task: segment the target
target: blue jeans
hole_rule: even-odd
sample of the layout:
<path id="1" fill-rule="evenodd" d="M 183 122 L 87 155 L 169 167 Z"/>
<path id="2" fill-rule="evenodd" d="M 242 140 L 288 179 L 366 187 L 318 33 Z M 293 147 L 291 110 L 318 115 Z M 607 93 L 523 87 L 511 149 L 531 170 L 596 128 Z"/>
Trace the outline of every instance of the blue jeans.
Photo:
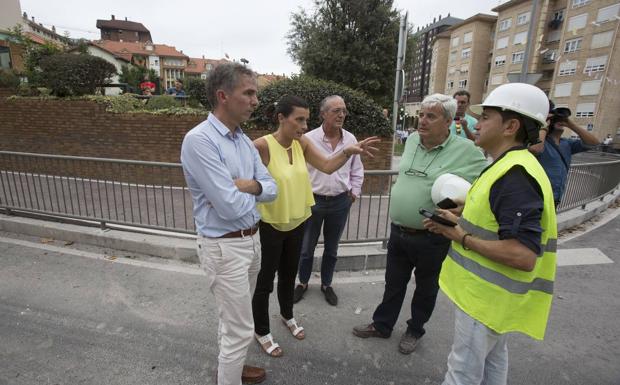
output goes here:
<path id="1" fill-rule="evenodd" d="M 508 360 L 507 344 L 508 334 L 499 334 L 495 332 L 471 317 L 455 306 L 455 330 L 453 346 L 448 358 L 448 370 L 442 385 L 503 385 L 507 384 Z"/>
<path id="2" fill-rule="evenodd" d="M 312 208 L 312 216 L 307 220 L 300 259 L 299 270 L 299 281 L 304 284 L 308 283 L 311 273 L 313 264 L 314 254 L 322 226 L 323 226 L 324 249 L 321 266 L 321 280 L 323 286 L 330 286 L 332 281 L 334 271 L 337 259 L 338 244 L 345 226 L 352 202 L 351 197 L 346 192 L 335 196 L 328 197 L 314 194 L 315 204 Z"/>

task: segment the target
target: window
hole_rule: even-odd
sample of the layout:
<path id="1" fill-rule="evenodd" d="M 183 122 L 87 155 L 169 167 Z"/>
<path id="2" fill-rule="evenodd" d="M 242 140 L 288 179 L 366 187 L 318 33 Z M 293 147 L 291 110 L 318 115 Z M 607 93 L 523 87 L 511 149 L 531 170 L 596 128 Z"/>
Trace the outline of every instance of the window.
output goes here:
<path id="1" fill-rule="evenodd" d="M 163 65 L 168 66 L 183 66 L 183 60 L 179 59 L 165 58 L 163 60 Z"/>
<path id="2" fill-rule="evenodd" d="M 524 59 L 524 51 L 520 51 L 518 52 L 514 52 L 512 55 L 512 63 L 514 64 L 518 63 L 522 63 Z"/>
<path id="3" fill-rule="evenodd" d="M 558 76 L 567 76 L 572 75 L 576 73 L 577 63 L 576 59 L 572 61 L 567 61 L 560 63 L 558 71 Z"/>
<path id="4" fill-rule="evenodd" d="M 552 63 L 556 61 L 558 55 L 556 50 L 550 50 L 546 52 L 545 52 L 543 56 L 543 62 L 546 63 Z"/>
<path id="5" fill-rule="evenodd" d="M 512 21 L 511 17 L 500 21 L 498 28 L 499 32 L 507 30 L 511 27 Z"/>
<path id="6" fill-rule="evenodd" d="M 8 69 L 11 68 L 11 60 L 9 48 L 7 47 L 0 46 L 0 68 Z"/>
<path id="7" fill-rule="evenodd" d="M 501 75 L 494 75 L 491 80 L 491 84 L 494 85 L 498 85 L 502 84 L 503 80 L 503 76 Z"/>
<path id="8" fill-rule="evenodd" d="M 555 30 L 553 30 L 549 31 L 546 38 L 546 42 L 549 43 L 553 42 L 560 41 L 561 37 L 561 32 L 563 32 L 559 29 Z"/>
<path id="9" fill-rule="evenodd" d="M 554 12 L 554 19 L 552 20 L 562 21 L 564 18 L 564 9 L 561 9 Z"/>
<path id="10" fill-rule="evenodd" d="M 508 37 L 504 37 L 497 40 L 496 49 L 502 49 L 507 47 L 508 43 Z"/>
<path id="11" fill-rule="evenodd" d="M 610 31 L 594 34 L 592 37 L 592 40 L 590 48 L 593 49 L 604 47 L 611 45 L 611 43 L 614 31 L 610 29 Z"/>
<path id="12" fill-rule="evenodd" d="M 517 17 L 517 25 L 523 25 L 529 22 L 530 16 L 530 12 L 526 12 L 526 13 L 519 14 Z"/>
<path id="13" fill-rule="evenodd" d="M 461 74 L 468 73 L 469 71 L 469 67 L 468 65 L 465 65 L 461 66 L 461 67 L 459 71 Z"/>
<path id="14" fill-rule="evenodd" d="M 586 64 L 584 68 L 584 73 L 603 72 L 605 69 L 608 57 L 606 54 L 605 56 L 604 56 L 589 58 L 586 60 Z"/>
<path id="15" fill-rule="evenodd" d="M 495 67 L 497 67 L 504 66 L 506 61 L 506 56 L 504 55 L 499 55 L 501 56 L 496 56 L 495 61 Z"/>
<path id="16" fill-rule="evenodd" d="M 465 80 L 460 80 L 459 83 L 459 88 L 463 89 L 467 87 L 467 79 L 463 79 Z"/>
<path id="17" fill-rule="evenodd" d="M 577 104 L 576 112 L 575 116 L 578 117 L 593 117 L 596 106 L 596 103 L 581 103 Z"/>
<path id="18" fill-rule="evenodd" d="M 454 81 L 450 80 L 451 81 L 448 81 L 447 85 L 447 89 L 452 89 L 454 85 Z"/>
<path id="19" fill-rule="evenodd" d="M 463 35 L 463 43 L 470 43 L 472 41 L 472 37 L 473 33 L 472 32 L 468 32 Z"/>
<path id="20" fill-rule="evenodd" d="M 600 91 L 602 79 L 597 79 L 599 80 L 585 81 L 582 82 L 579 95 L 583 96 L 592 95 L 597 95 Z"/>
<path id="21" fill-rule="evenodd" d="M 177 79 L 182 79 L 184 76 L 184 71 L 183 71 L 179 69 L 165 69 L 165 78 L 166 88 L 174 87 L 176 78 Z"/>
<path id="22" fill-rule="evenodd" d="M 605 22 L 612 20 L 616 16 L 618 15 L 620 8 L 620 3 L 616 3 L 616 4 L 603 8 L 599 9 L 597 16 L 596 22 L 602 23 Z"/>
<path id="23" fill-rule="evenodd" d="M 527 31 L 523 31 L 514 35 L 513 42 L 513 44 L 517 45 L 520 44 L 525 44 L 527 39 Z"/>
<path id="24" fill-rule="evenodd" d="M 588 15 L 587 13 L 584 13 L 579 15 L 569 18 L 569 19 L 567 27 L 567 31 L 576 31 L 576 30 L 584 28 L 586 25 Z"/>
<path id="25" fill-rule="evenodd" d="M 463 49 L 461 53 L 462 53 L 462 59 L 466 59 L 470 58 L 471 54 L 471 48 L 466 48 L 464 49 Z"/>
<path id="26" fill-rule="evenodd" d="M 572 0 L 572 8 L 576 8 L 581 7 L 585 5 L 591 1 L 589 0 Z"/>
<path id="27" fill-rule="evenodd" d="M 568 83 L 564 83 L 556 84 L 555 88 L 554 97 L 566 97 L 571 95 L 572 87 L 573 82 L 566 82 Z"/>
<path id="28" fill-rule="evenodd" d="M 566 40 L 564 50 L 565 53 L 574 52 L 580 49 L 581 49 L 582 38 L 575 38 L 577 39 Z"/>
<path id="29" fill-rule="evenodd" d="M 449 61 L 451 62 L 457 59 L 456 58 L 457 51 L 451 51 L 449 57 Z"/>
<path id="30" fill-rule="evenodd" d="M 457 47 L 459 44 L 460 39 L 458 36 L 451 39 L 451 46 L 453 47 Z"/>

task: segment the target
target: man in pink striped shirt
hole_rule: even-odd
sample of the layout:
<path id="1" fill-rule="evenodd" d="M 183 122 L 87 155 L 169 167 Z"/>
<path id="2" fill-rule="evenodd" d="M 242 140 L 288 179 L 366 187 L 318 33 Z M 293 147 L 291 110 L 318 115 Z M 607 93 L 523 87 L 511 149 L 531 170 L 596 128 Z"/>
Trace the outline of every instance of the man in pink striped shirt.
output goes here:
<path id="1" fill-rule="evenodd" d="M 299 283 L 294 292 L 294 303 L 300 302 L 307 288 L 312 269 L 314 253 L 322 227 L 323 227 L 324 249 L 321 265 L 321 290 L 324 294 L 326 300 L 330 305 L 337 306 L 338 298 L 331 286 L 333 274 L 337 260 L 338 243 L 344 229 L 351 205 L 361 193 L 361 187 L 363 183 L 364 169 L 359 155 L 352 155 L 345 165 L 331 175 L 326 174 L 317 170 L 308 163 L 308 168 L 316 204 L 312 208 L 312 216 L 307 220 L 300 259 L 299 272 Z M 327 156 L 333 156 L 349 145 L 358 142 L 353 134 L 343 129 L 343 125 L 348 113 L 344 99 L 336 94 L 323 99 L 320 105 L 320 115 L 323 122 L 321 126 L 304 134 Z"/>

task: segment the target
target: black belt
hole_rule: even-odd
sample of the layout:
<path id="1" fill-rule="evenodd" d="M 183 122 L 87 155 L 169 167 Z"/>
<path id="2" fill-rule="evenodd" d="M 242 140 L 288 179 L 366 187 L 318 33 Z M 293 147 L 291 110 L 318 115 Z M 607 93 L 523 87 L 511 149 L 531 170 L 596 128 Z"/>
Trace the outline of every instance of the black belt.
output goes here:
<path id="1" fill-rule="evenodd" d="M 399 225 L 392 223 L 392 226 L 399 230 L 400 232 L 412 235 L 415 234 L 420 234 L 427 233 L 430 231 L 426 229 L 417 229 Z"/>
<path id="2" fill-rule="evenodd" d="M 347 190 L 346 192 L 340 193 L 341 194 L 331 196 L 325 195 L 314 194 L 314 197 L 323 200 L 332 200 L 340 198 L 345 195 L 348 195 L 349 193 Z"/>

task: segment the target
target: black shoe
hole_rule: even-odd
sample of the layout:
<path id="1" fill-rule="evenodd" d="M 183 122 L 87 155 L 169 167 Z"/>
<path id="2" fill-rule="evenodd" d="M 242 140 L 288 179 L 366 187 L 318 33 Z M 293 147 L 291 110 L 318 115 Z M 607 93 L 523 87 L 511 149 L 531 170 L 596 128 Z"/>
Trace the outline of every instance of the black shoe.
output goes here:
<path id="1" fill-rule="evenodd" d="M 375 328 L 373 323 L 369 323 L 371 324 L 366 324 L 353 327 L 353 334 L 358 337 L 363 338 L 375 337 L 378 338 L 389 338 L 389 335 L 384 335 Z"/>
<path id="2" fill-rule="evenodd" d="M 306 292 L 308 288 L 307 283 L 305 286 L 301 284 L 299 284 L 295 287 L 294 291 L 294 295 L 293 299 L 294 303 L 298 303 L 303 297 L 304 293 Z"/>
<path id="3" fill-rule="evenodd" d="M 408 331 L 406 331 L 401 338 L 398 349 L 400 353 L 405 354 L 411 354 L 415 349 L 421 337 L 417 337 L 412 334 Z"/>
<path id="4" fill-rule="evenodd" d="M 335 306 L 336 306 L 338 302 L 338 298 L 331 286 L 329 286 L 325 287 L 321 286 L 321 290 L 324 294 L 326 300 L 330 305 Z"/>

